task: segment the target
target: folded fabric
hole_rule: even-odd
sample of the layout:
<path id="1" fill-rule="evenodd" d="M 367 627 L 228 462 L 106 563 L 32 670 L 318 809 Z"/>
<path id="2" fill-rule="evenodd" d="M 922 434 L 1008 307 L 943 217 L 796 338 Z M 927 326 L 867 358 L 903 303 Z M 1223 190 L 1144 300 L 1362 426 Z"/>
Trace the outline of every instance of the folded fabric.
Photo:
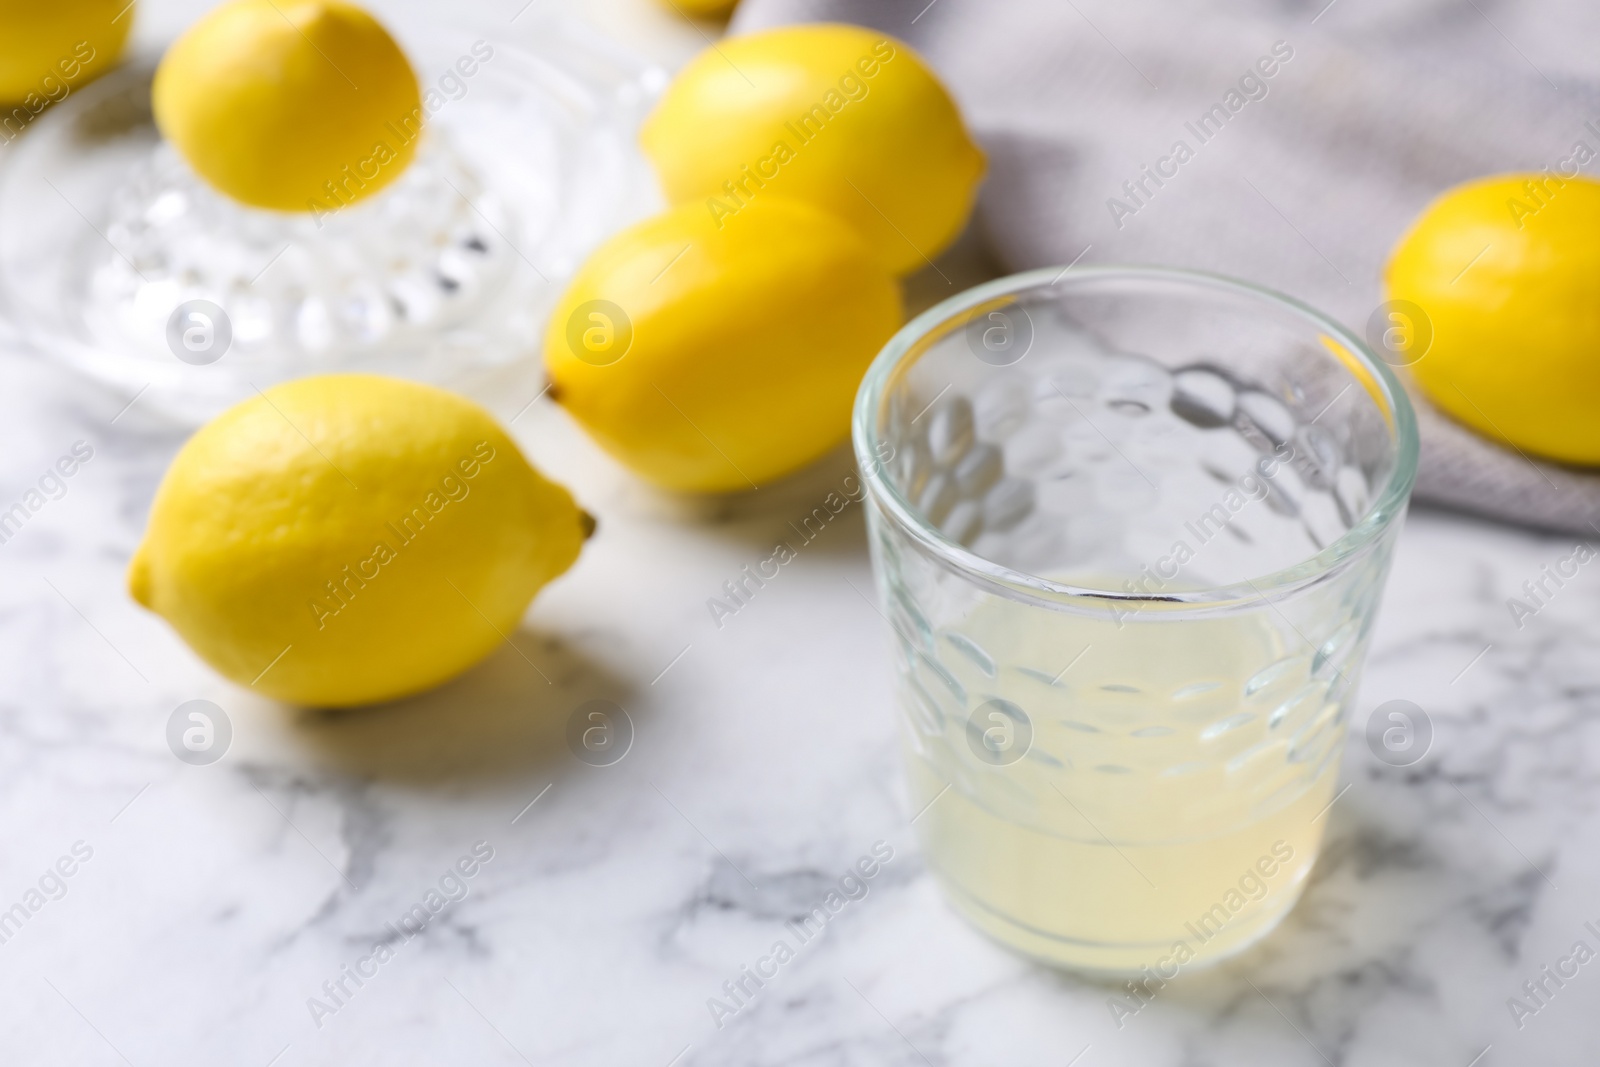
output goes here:
<path id="1" fill-rule="evenodd" d="M 1571 0 L 1516 5 L 1492 0 L 1191 0 L 777 0 L 744 0 L 733 33 L 795 21 L 850 21 L 882 29 L 917 47 L 944 76 L 989 155 L 990 171 L 980 198 L 977 224 L 996 257 L 1009 269 L 1079 262 L 1163 263 L 1223 272 L 1286 291 L 1362 331 L 1382 300 L 1381 270 L 1396 239 L 1435 195 L 1458 182 L 1499 171 L 1554 169 L 1580 140 L 1600 152 L 1600 82 L 1588 43 L 1600 38 L 1600 5 Z M 1415 392 L 1424 442 L 1416 498 L 1513 522 L 1586 535 L 1600 529 L 1600 473 L 1543 463 L 1481 438 L 1432 409 Z"/>

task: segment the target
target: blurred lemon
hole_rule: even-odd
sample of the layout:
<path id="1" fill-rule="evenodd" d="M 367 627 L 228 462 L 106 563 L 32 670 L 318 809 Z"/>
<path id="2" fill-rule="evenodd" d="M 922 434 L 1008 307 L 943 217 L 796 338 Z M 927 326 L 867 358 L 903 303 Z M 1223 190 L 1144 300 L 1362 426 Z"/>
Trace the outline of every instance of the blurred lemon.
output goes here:
<path id="1" fill-rule="evenodd" d="M 563 488 L 542 478 L 488 413 L 465 399 L 433 387 L 370 375 L 329 375 L 282 384 L 234 407 L 203 427 L 178 453 L 157 491 L 145 537 L 129 566 L 128 583 L 134 599 L 164 617 L 203 659 L 232 680 L 284 701 L 321 706 L 354 705 L 399 697 L 443 682 L 488 655 L 512 632 L 536 591 L 571 566 L 592 523 Z"/>
<path id="2" fill-rule="evenodd" d="M 0 0 L 0 104 L 23 106 L 32 114 L 110 69 L 121 55 L 134 15 L 127 0 Z M 7 134 L 17 131 L 6 126 Z"/>
<path id="3" fill-rule="evenodd" d="M 723 18 L 730 14 L 739 0 L 662 0 L 663 4 L 688 16 L 704 18 Z"/>
<path id="4" fill-rule="evenodd" d="M 225 194 L 252 206 L 288 211 L 330 212 L 370 195 L 397 178 L 413 158 L 423 119 L 416 76 L 403 53 L 384 28 L 361 8 L 337 0 L 232 0 L 201 19 L 171 46 L 160 64 L 153 87 L 154 114 L 161 130 L 200 175 Z"/>
<path id="5" fill-rule="evenodd" d="M 637 225 L 607 242 L 582 268 L 552 315 L 544 347 L 554 397 L 617 459 L 655 484 L 684 491 L 727 491 L 753 488 L 815 460 L 847 435 L 851 402 L 866 366 L 900 323 L 898 283 L 850 226 L 817 208 L 771 196 L 751 202 L 734 225 L 720 227 L 700 205 L 685 205 Z"/>
<path id="6" fill-rule="evenodd" d="M 1600 464 L 1600 182 L 1579 178 L 1563 179 L 1542 174 L 1517 174 L 1474 181 L 1446 192 L 1426 209 L 1394 250 L 1386 275 L 1390 297 L 1420 307 L 1432 329 L 1432 343 L 1411 366 L 1413 377 L 1435 404 L 1468 426 L 1529 452 L 1567 463 Z"/>
<path id="7" fill-rule="evenodd" d="M 726 39 L 693 60 L 667 90 L 643 128 L 642 141 L 673 204 L 694 203 L 720 226 L 732 227 L 750 205 L 773 195 L 802 200 L 830 211 L 854 226 L 890 268 L 899 274 L 921 267 L 956 238 L 966 223 L 985 164 L 948 93 L 917 54 L 902 42 L 860 27 L 814 23 Z"/>

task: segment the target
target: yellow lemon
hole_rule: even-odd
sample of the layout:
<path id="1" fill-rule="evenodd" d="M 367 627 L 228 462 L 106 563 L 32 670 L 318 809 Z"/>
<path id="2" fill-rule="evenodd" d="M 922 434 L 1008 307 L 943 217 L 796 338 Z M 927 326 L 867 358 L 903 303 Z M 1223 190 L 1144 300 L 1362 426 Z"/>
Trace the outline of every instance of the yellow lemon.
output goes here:
<path id="1" fill-rule="evenodd" d="M 546 335 L 545 356 L 555 398 L 617 459 L 652 482 L 671 489 L 712 492 L 755 488 L 819 458 L 847 435 L 852 398 L 867 364 L 901 322 L 898 283 L 855 232 L 841 221 L 810 206 L 768 196 L 720 226 L 698 205 L 686 205 L 641 223 L 610 240 L 583 266 L 555 310 Z"/>
<path id="2" fill-rule="evenodd" d="M 566 490 L 540 476 L 489 414 L 464 398 L 427 386 L 374 375 L 315 376 L 275 387 L 219 415 L 183 445 L 157 491 L 144 540 L 129 566 L 128 583 L 134 599 L 164 617 L 202 658 L 228 678 L 275 698 L 308 705 L 343 706 L 387 700 L 437 685 L 487 656 L 513 631 L 536 591 L 571 566 L 592 524 Z"/>
<path id="3" fill-rule="evenodd" d="M 122 51 L 133 20 L 132 5 L 123 0 L 0 0 L 0 104 L 21 106 L 22 113 L 30 117 L 114 66 Z M 0 140 L 9 140 L 28 121 L 8 107 L 9 114 L 0 114 Z"/>
<path id="4" fill-rule="evenodd" d="M 709 18 L 723 18 L 729 15 L 739 0 L 661 0 L 664 4 L 681 13 L 692 17 Z"/>
<path id="5" fill-rule="evenodd" d="M 1393 252 L 1386 275 L 1390 298 L 1413 303 L 1422 313 L 1420 346 L 1431 326 L 1431 342 L 1424 351 L 1410 353 L 1412 375 L 1433 402 L 1461 422 L 1530 453 L 1569 463 L 1600 464 L 1600 182 L 1533 173 L 1480 179 L 1448 191 L 1425 210 Z"/>
<path id="6" fill-rule="evenodd" d="M 957 237 L 964 226 L 986 164 L 945 88 L 911 47 L 875 31 L 853 26 L 817 24 L 783 28 L 724 40 L 692 61 L 669 87 L 642 129 L 642 141 L 673 204 L 694 203 L 719 225 L 728 225 L 751 204 L 775 195 L 802 200 L 831 211 L 854 226 L 891 268 L 899 274 L 921 267 Z"/>
<path id="7" fill-rule="evenodd" d="M 374 193 L 398 177 L 412 159 L 423 118 L 416 77 L 404 54 L 384 28 L 363 9 L 339 0 L 232 0 L 203 17 L 169 48 L 158 69 L 153 88 L 154 114 L 161 130 L 203 178 L 224 193 L 248 205 L 285 211 L 329 212 Z"/>

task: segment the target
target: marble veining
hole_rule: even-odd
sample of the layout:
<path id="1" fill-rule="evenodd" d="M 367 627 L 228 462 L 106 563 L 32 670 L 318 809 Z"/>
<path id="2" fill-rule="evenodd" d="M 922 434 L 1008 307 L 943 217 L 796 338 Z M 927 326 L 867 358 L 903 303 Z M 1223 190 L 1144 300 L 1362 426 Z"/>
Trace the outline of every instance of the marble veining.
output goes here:
<path id="1" fill-rule="evenodd" d="M 751 496 L 706 506 L 656 496 L 616 469 L 550 404 L 539 402 L 513 427 L 524 449 L 600 517 L 600 531 L 572 572 L 542 594 L 509 648 L 442 690 L 384 708 L 332 713 L 283 709 L 217 679 L 160 622 L 128 601 L 121 579 L 157 478 L 183 436 L 39 361 L 0 356 L 1 497 L 16 496 L 61 449 L 87 439 L 96 457 L 0 551 L 0 914 L 33 891 L 77 841 L 94 853 L 0 942 L 0 1040 L 6 1064 L 614 1064 L 788 1067 L 987 1064 L 1068 1066 L 1592 1064 L 1600 1052 L 1600 966 L 1583 966 L 1532 1013 L 1515 1020 L 1507 1003 L 1600 923 L 1600 571 L 1585 568 L 1521 628 L 1505 602 L 1573 543 L 1425 510 L 1408 518 L 1363 677 L 1326 847 L 1303 900 L 1275 935 L 1240 959 L 1173 981 L 1119 1023 L 1106 1004 L 1127 990 L 1045 970 L 996 948 L 947 909 L 919 857 L 900 783 L 891 700 L 891 634 L 874 601 L 860 508 L 847 508 L 722 626 L 705 605 L 747 561 L 763 558 L 851 470 L 842 451 L 806 475 Z M 1423 707 L 1435 731 L 1429 755 L 1405 769 L 1377 762 L 1361 735 L 1373 707 L 1398 697 Z M 580 763 L 565 746 L 566 716 L 597 696 L 626 708 L 635 732 L 628 755 L 607 768 Z M 222 705 L 235 728 L 230 751 L 210 767 L 181 764 L 165 746 L 166 717 L 197 696 Z M 494 850 L 462 894 L 411 937 L 396 925 L 478 841 Z M 877 841 L 894 854 L 812 939 L 800 944 L 790 924 L 815 909 Z M 719 1019 L 706 1005 L 785 937 L 796 951 L 734 1014 Z M 380 943 L 393 955 L 329 1014 L 307 1004 Z M 538 386 L 515 380 L 490 401 L 509 420 Z"/>

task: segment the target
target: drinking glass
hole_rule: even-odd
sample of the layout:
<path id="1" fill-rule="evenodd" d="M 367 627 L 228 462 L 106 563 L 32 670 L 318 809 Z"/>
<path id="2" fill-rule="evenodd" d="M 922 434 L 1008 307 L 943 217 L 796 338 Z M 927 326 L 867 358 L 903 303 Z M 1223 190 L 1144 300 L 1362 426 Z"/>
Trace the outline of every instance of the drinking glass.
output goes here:
<path id="1" fill-rule="evenodd" d="M 1361 666 L 1419 452 L 1412 409 L 1392 373 L 1350 331 L 1299 302 L 1238 280 L 1173 269 L 1107 267 L 1029 272 L 980 286 L 928 310 L 893 338 L 871 367 L 857 398 L 852 431 L 866 486 L 873 565 L 894 645 L 900 730 L 916 827 L 927 859 L 957 911 L 1001 942 L 1056 966 L 1167 977 L 1240 951 L 1273 929 L 1298 899 L 1319 849 Z"/>

